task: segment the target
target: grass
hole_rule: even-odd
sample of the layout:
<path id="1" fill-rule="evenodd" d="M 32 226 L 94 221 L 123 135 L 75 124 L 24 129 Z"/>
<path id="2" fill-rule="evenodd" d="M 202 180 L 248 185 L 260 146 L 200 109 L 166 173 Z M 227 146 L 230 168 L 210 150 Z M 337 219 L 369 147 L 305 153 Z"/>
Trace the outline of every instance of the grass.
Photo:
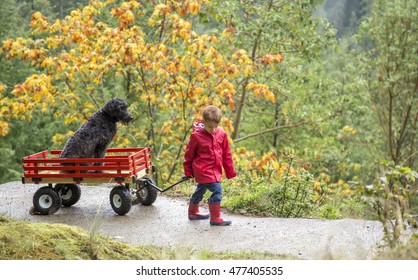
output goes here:
<path id="1" fill-rule="evenodd" d="M 291 259 L 291 257 L 266 253 L 247 251 L 237 253 L 233 252 L 220 252 L 197 251 L 190 248 L 168 248 L 153 246 L 144 246 L 136 247 L 101 236 L 94 231 L 87 232 L 77 227 L 60 224 L 34 223 L 23 221 L 15 221 L 0 215 L 0 260 L 190 260 L 194 259 L 205 260 L 264 260 Z"/>
<path id="2" fill-rule="evenodd" d="M 0 260 L 274 260 L 295 259 L 294 257 L 254 251 L 230 252 L 219 252 L 199 251 L 185 247 L 178 247 L 174 248 L 151 246 L 141 246 L 137 247 L 110 239 L 97 234 L 95 228 L 88 232 L 77 227 L 60 224 L 34 223 L 25 221 L 15 221 L 0 215 Z M 382 260 L 418 260 L 418 235 L 414 234 L 409 245 L 407 246 L 384 250 L 375 258 Z"/>
<path id="3" fill-rule="evenodd" d="M 410 241 L 407 246 L 399 246 L 393 249 L 388 248 L 376 257 L 376 259 L 383 260 L 418 260 L 418 234 L 413 234 Z"/>

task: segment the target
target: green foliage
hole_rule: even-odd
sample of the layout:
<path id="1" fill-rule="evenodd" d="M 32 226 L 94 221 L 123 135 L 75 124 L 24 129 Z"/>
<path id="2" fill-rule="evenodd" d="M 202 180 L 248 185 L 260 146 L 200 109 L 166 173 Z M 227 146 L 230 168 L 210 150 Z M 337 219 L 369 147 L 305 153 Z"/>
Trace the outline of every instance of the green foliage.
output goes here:
<path id="1" fill-rule="evenodd" d="M 376 0 L 372 8 L 370 0 L 343 1 L 329 0 L 322 6 L 331 23 L 319 16 L 315 17 L 316 6 L 323 1 L 262 1 L 214 0 L 195 14 L 186 14 L 182 19 L 192 23 L 191 30 L 197 34 L 215 35 L 218 39 L 217 50 L 228 57 L 240 49 L 245 49 L 255 66 L 251 74 L 243 74 L 231 80 L 238 93 L 232 99 L 237 108 L 229 107 L 223 100 L 224 117 L 232 121 L 223 123 L 231 132 L 234 125 L 232 149 L 238 150 L 242 148 L 254 152 L 255 156 L 236 160 L 239 176 L 235 181 L 225 182 L 225 204 L 234 211 L 276 216 L 295 216 L 298 211 L 307 217 L 311 215 L 327 218 L 362 217 L 366 209 L 358 200 L 362 192 L 347 183 L 351 181 L 371 182 L 379 171 L 378 162 L 383 158 L 416 171 L 417 91 L 417 10 L 416 1 L 400 1 Z M 27 116 L 34 116 L 30 122 L 17 120 L 10 122 L 10 135 L 0 138 L 0 156 L 4 159 L 0 164 L 0 182 L 20 179 L 21 157 L 36 151 L 53 148 L 61 148 L 68 134 L 109 98 L 114 96 L 127 97 L 136 118 L 134 126 L 120 128 L 118 136 L 111 145 L 152 146 L 153 161 L 160 171 L 158 180 L 175 181 L 174 177 L 181 176 L 182 150 L 190 132 L 189 128 L 199 107 L 216 97 L 217 93 L 205 86 L 194 102 L 185 107 L 192 97 L 179 93 L 190 86 L 176 87 L 172 92 L 178 99 L 171 98 L 167 90 L 159 86 L 167 81 L 184 76 L 189 86 L 200 85 L 196 78 L 199 71 L 190 63 L 179 73 L 170 72 L 170 78 L 163 79 L 166 71 L 158 72 L 127 63 L 109 67 L 110 71 L 92 72 L 90 55 L 99 51 L 84 51 L 81 42 L 71 41 L 68 45 L 57 47 L 44 47 L 49 57 L 58 57 L 57 62 L 65 61 L 67 51 L 84 62 L 74 71 L 74 78 L 68 79 L 70 71 L 58 71 L 57 76 L 62 76 L 61 82 L 52 82 L 58 90 L 69 90 L 79 97 L 63 98 L 64 106 L 42 112 L 31 110 Z M 36 11 L 41 11 L 53 25 L 55 18 L 63 19 L 79 6 L 81 11 L 88 0 L 60 1 L 36 0 L 32 1 L 4 0 L 0 12 L 0 39 L 23 37 L 41 43 L 46 34 L 33 34 L 28 31 L 31 15 Z M 153 26 L 148 23 L 156 5 L 151 1 L 141 1 L 141 14 L 134 13 L 134 25 L 143 32 L 148 51 L 162 43 L 173 51 L 161 69 L 165 69 L 181 55 L 193 53 L 188 50 L 194 46 L 190 40 L 173 42 L 168 18 L 161 15 Z M 4 51 L 0 56 L 0 81 L 6 86 L 0 97 L 10 98 L 12 87 L 40 69 L 17 59 L 6 60 Z M 280 154 L 288 148 L 295 149 L 306 172 L 281 173 L 287 166 L 271 173 L 274 159 L 259 160 L 273 150 Z M 94 16 L 94 32 L 103 30 L 104 23 L 117 30 L 118 18 L 111 15 L 112 9 L 120 7 L 121 1 L 117 1 Z M 267 85 L 274 95 L 275 102 L 248 93 L 245 86 L 254 79 Z M 86 46 L 94 45 L 93 50 L 103 49 L 103 55 L 96 58 L 112 57 L 111 52 L 119 42 L 102 43 L 90 37 Z M 281 54 L 285 58 L 282 62 L 272 65 L 263 65 L 266 54 Z M 190 195 L 194 188 L 188 185 L 173 189 L 174 195 Z M 356 33 L 360 21 L 368 17 L 371 7 L 374 11 L 363 24 L 356 41 L 346 35 Z M 413 194 L 410 199 L 412 212 L 416 213 L 418 198 Z M 300 196 L 295 200 L 298 188 L 306 192 L 306 199 Z M 232 33 L 226 37 L 220 34 L 228 28 Z M 322 198 L 316 202 L 319 189 L 324 191 Z M 332 28 L 338 29 L 338 48 L 335 39 L 336 31 Z M 126 41 L 123 49 L 129 50 L 130 42 Z M 217 79 L 217 73 L 203 80 Z M 38 102 L 36 107 L 46 106 L 45 102 Z M 149 56 L 146 52 L 141 51 L 142 58 Z M 81 26 L 81 19 L 73 26 Z M 98 74 L 100 79 L 93 82 Z M 141 37 L 140 32 L 132 32 Z"/>
<path id="2" fill-rule="evenodd" d="M 18 14 L 16 5 L 14 0 L 6 0 L 2 1 L 2 9 L 0 9 L 0 39 L 4 39 L 11 35 L 13 29 L 14 30 L 17 26 L 18 18 Z"/>
<path id="3" fill-rule="evenodd" d="M 397 166 L 383 162 L 385 170 L 384 176 L 380 178 L 375 184 L 363 186 L 363 192 L 365 196 L 365 200 L 374 210 L 378 218 L 383 225 L 385 238 L 388 245 L 392 248 L 407 244 L 408 238 L 405 231 L 406 227 L 406 223 L 416 227 L 417 223 L 414 217 L 418 213 L 412 213 L 410 206 L 411 199 L 417 196 L 418 192 L 418 173 L 412 170 L 408 167 Z"/>
<path id="4" fill-rule="evenodd" d="M 364 62 L 361 66 L 361 73 L 367 85 L 367 90 L 380 127 L 380 137 L 385 140 L 385 160 L 394 161 L 396 165 L 404 165 L 412 168 L 416 167 L 417 149 L 418 105 L 418 58 L 417 54 L 418 46 L 418 35 L 416 31 L 418 27 L 418 1 L 388 0 L 378 0 L 374 2 L 372 13 L 369 19 L 362 24 L 358 38 L 363 48 L 361 55 Z"/>
<path id="5" fill-rule="evenodd" d="M 406 242 L 405 231 L 405 223 L 407 219 L 412 226 L 416 221 L 410 217 L 416 214 L 417 201 L 416 178 L 417 161 L 416 163 L 417 123 L 418 85 L 418 58 L 416 54 L 418 47 L 418 37 L 415 31 L 418 27 L 418 3 L 414 1 L 396 1 L 378 0 L 373 3 L 372 12 L 369 18 L 362 23 L 359 34 L 355 37 L 359 43 L 352 52 L 359 61 L 357 69 L 364 85 L 364 91 L 370 101 L 366 103 L 371 107 L 371 113 L 362 129 L 368 142 L 374 144 L 374 149 L 370 151 L 380 159 L 384 158 L 386 162 L 393 162 L 393 164 L 384 163 L 384 176 L 373 184 L 367 184 L 362 191 L 368 199 L 369 204 L 384 227 L 386 241 L 390 247 L 395 247 Z M 375 174 L 381 173 L 375 168 Z M 372 162 L 377 162 L 375 157 Z"/>
<path id="6" fill-rule="evenodd" d="M 301 85 L 299 80 L 293 83 L 296 76 L 303 75 L 303 65 L 320 57 L 322 50 L 334 44 L 334 31 L 325 19 L 313 17 L 313 12 L 319 1 L 308 1 L 304 0 L 283 2 L 274 0 L 266 1 L 243 1 L 230 0 L 226 1 L 212 1 L 209 10 L 211 15 L 225 28 L 232 30 L 233 34 L 229 39 L 224 47 L 228 49 L 245 49 L 254 63 L 262 61 L 267 53 L 276 53 L 284 56 L 283 62 L 272 67 L 262 67 L 262 71 L 257 71 L 254 76 L 246 77 L 238 81 L 237 106 L 233 116 L 234 122 L 234 130 L 231 136 L 236 142 L 256 137 L 264 143 L 275 148 L 279 147 L 277 134 L 279 130 L 289 130 L 296 125 L 306 124 L 311 112 L 298 107 L 302 104 L 299 98 L 304 95 L 299 92 L 294 92 L 292 85 Z M 275 102 L 266 102 L 247 93 L 246 87 L 251 78 L 268 85 L 275 95 Z M 298 114 L 291 114 L 296 110 Z M 246 144 L 251 145 L 251 142 L 246 142 Z"/>
<path id="7" fill-rule="evenodd" d="M 56 134 L 63 126 L 60 118 L 53 115 L 54 111 L 52 110 L 47 112 L 35 112 L 32 121 L 13 120 L 10 125 L 10 131 L 9 135 L 0 138 L 0 156 L 3 160 L 0 163 L 0 182 L 14 181 L 20 180 L 21 174 L 21 159 L 28 154 L 51 148 L 52 142 L 52 136 Z M 27 1 L 5 0 L 2 4 L 0 11 L 0 41 L 11 36 L 28 36 L 27 27 L 30 21 L 31 12 L 33 12 L 32 7 Z M 0 57 L 0 81 L 5 83 L 6 87 L 5 91 L 1 96 L 5 96 L 9 97 L 14 85 L 20 83 L 28 76 L 37 71 L 27 62 L 16 59 L 5 60 L 6 54 L 1 52 Z M 50 14 L 51 10 L 48 1 L 33 1 L 33 6 L 39 8 L 46 14 Z"/>
<path id="8" fill-rule="evenodd" d="M 59 132 L 63 133 L 70 129 L 74 130 L 77 128 L 73 125 L 69 127 L 63 124 L 63 120 L 58 116 L 54 116 L 54 110 L 43 113 L 35 112 L 31 121 L 27 122 L 19 120 L 14 120 L 11 124 L 11 131 L 6 137 L 0 137 L 0 158 L 5 159 L 5 160 L 0 161 L 0 183 L 11 181 L 19 181 L 22 175 L 22 157 L 41 151 L 51 149 L 61 149 L 62 147 L 58 146 L 54 146 L 53 140 L 53 136 Z"/>
<path id="9" fill-rule="evenodd" d="M 26 14 L 22 11 L 23 7 L 17 4 L 15 0 L 6 0 L 2 2 L 2 7 L 0 10 L 0 42 L 1 42 L 11 36 L 26 36 L 27 34 L 24 28 L 29 24 L 30 14 Z M 31 67 L 28 62 L 23 62 L 17 59 L 7 60 L 5 59 L 6 55 L 0 52 L 0 81 L 7 84 L 6 93 L 10 93 L 14 85 L 22 81 L 29 75 L 35 71 Z"/>
<path id="10" fill-rule="evenodd" d="M 225 196 L 223 203 L 226 207 L 236 212 L 253 214 L 265 216 L 283 217 L 292 218 L 303 217 L 307 218 L 317 214 L 325 199 L 329 192 L 327 185 L 316 182 L 312 174 L 302 168 L 296 167 L 295 158 L 291 156 L 282 160 L 279 169 L 274 165 L 264 167 L 260 172 L 243 170 L 238 179 L 226 182 L 224 185 Z"/>
<path id="11" fill-rule="evenodd" d="M 267 178 L 261 177 L 256 180 L 252 179 L 249 174 L 242 174 L 239 180 L 235 180 L 225 184 L 225 198 L 222 204 L 234 211 L 241 213 L 248 213 L 265 216 L 293 218 L 305 217 L 312 217 L 312 215 L 319 206 L 320 197 L 316 197 L 314 189 L 314 180 L 312 175 L 305 171 L 301 171 L 298 175 L 289 174 L 279 179 L 268 181 Z"/>
<path id="12" fill-rule="evenodd" d="M 304 147 L 305 156 L 311 161 L 317 172 L 325 172 L 330 176 L 332 182 L 337 182 L 340 178 L 346 181 L 371 180 L 378 169 L 377 164 L 384 154 L 384 144 L 381 138 L 375 136 L 378 134 L 377 120 L 371 107 L 370 101 L 365 91 L 366 86 L 364 81 L 358 74 L 361 58 L 355 54 L 356 47 L 355 42 L 351 38 L 341 39 L 338 49 L 333 52 L 327 52 L 321 65 L 314 67 L 322 72 L 319 77 L 326 76 L 331 78 L 321 80 L 322 84 L 321 89 L 325 88 L 330 93 L 318 101 L 325 104 L 322 110 L 317 111 L 320 115 L 329 116 L 328 120 L 318 123 L 315 130 L 309 130 L 308 142 L 295 139 L 297 145 Z"/>
<path id="13" fill-rule="evenodd" d="M 413 234 L 409 243 L 406 245 L 399 246 L 395 248 L 388 248 L 378 255 L 376 259 L 381 260 L 418 260 L 418 234 Z"/>
<path id="14" fill-rule="evenodd" d="M 355 184 L 351 183 L 350 184 L 340 179 L 337 183 L 327 183 L 330 190 L 329 194 L 324 202 L 323 206 L 319 210 L 319 217 L 327 219 L 334 219 L 349 218 L 360 219 L 364 218 L 368 210 L 362 202 L 361 192 L 360 192 Z"/>

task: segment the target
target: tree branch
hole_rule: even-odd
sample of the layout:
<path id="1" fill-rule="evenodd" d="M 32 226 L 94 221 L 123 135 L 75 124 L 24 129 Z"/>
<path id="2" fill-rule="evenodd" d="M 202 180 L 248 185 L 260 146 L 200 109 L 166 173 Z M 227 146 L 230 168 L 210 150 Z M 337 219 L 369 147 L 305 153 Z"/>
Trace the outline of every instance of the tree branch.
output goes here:
<path id="1" fill-rule="evenodd" d="M 291 125 L 288 125 L 280 126 L 273 128 L 269 129 L 255 133 L 251 134 L 245 136 L 234 140 L 234 142 L 239 142 L 250 138 L 255 137 L 268 133 L 283 129 L 296 127 L 301 126 L 309 122 L 310 121 L 304 120 L 303 120 Z"/>

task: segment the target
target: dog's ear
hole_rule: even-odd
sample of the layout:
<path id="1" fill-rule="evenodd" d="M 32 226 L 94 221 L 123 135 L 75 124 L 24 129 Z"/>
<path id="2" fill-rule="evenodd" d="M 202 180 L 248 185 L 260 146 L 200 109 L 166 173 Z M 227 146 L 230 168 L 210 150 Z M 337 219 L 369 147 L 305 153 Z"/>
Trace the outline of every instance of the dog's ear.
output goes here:
<path id="1" fill-rule="evenodd" d="M 129 107 L 128 103 L 121 99 L 120 101 L 119 101 L 117 106 L 118 106 L 117 110 L 121 113 L 124 114 L 128 111 L 128 107 Z"/>

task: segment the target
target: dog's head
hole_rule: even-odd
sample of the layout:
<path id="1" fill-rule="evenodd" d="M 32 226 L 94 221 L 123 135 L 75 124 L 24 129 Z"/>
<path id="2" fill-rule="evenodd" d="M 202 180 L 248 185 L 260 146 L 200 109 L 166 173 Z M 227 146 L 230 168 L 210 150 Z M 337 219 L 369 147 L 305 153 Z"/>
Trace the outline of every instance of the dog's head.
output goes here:
<path id="1" fill-rule="evenodd" d="M 133 120 L 133 115 L 129 112 L 128 111 L 128 106 L 129 106 L 127 102 L 120 98 L 114 98 L 106 103 L 104 107 L 103 106 L 103 111 L 116 122 L 122 122 L 123 124 L 127 124 L 131 121 Z"/>

